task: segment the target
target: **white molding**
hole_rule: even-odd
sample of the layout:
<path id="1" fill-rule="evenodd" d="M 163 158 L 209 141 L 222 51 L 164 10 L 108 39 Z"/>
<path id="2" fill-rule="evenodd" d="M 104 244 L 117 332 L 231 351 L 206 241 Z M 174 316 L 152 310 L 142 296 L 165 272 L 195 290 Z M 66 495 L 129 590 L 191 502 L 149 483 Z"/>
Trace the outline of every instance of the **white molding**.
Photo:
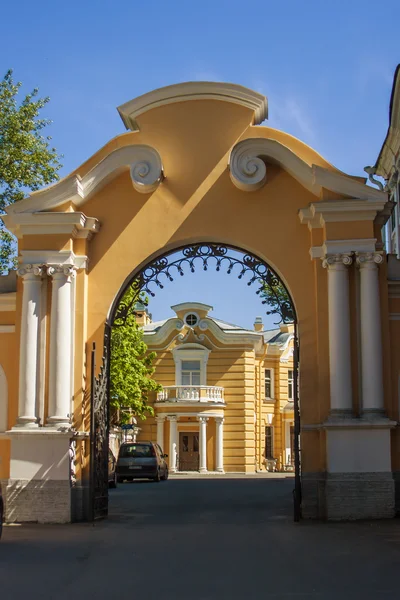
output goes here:
<path id="1" fill-rule="evenodd" d="M 216 82 L 186 82 L 157 89 L 133 99 L 121 105 L 117 109 L 126 128 L 135 131 L 139 131 L 138 117 L 149 110 L 170 104 L 194 100 L 212 99 L 241 105 L 254 111 L 254 124 L 259 124 L 267 118 L 268 111 L 266 97 L 248 88 L 236 84 Z"/>
<path id="2" fill-rule="evenodd" d="M 372 238 L 370 239 L 359 239 L 337 240 L 326 240 L 323 245 L 311 247 L 310 252 L 311 259 L 319 259 L 331 254 L 345 254 L 355 252 L 376 252 L 376 238 Z"/>
<path id="3" fill-rule="evenodd" d="M 84 255 L 77 255 L 73 252 L 68 250 L 55 251 L 49 250 L 29 250 L 25 251 L 21 251 L 20 254 L 19 262 L 21 266 L 25 264 L 68 265 L 72 265 L 77 269 L 86 269 L 88 265 L 88 257 Z"/>
<path id="4" fill-rule="evenodd" d="M 91 238 L 93 234 L 98 232 L 100 227 L 99 221 L 93 217 L 87 217 L 83 212 L 12 212 L 10 208 L 9 214 L 1 216 L 7 228 L 19 238 L 25 235 L 62 234 L 67 234 L 77 238 Z"/>
<path id="5" fill-rule="evenodd" d="M 207 401 L 207 403 L 203 402 L 199 401 L 200 402 L 191 401 L 185 402 L 181 401 L 177 402 L 171 402 L 155 402 L 154 406 L 158 408 L 166 407 L 167 408 L 173 408 L 178 410 L 178 407 L 182 407 L 186 408 L 193 407 L 197 407 L 203 406 L 207 404 L 207 406 L 225 408 L 226 404 L 224 401 L 219 402 L 215 402 Z M 196 413 L 189 413 L 189 416 L 194 416 Z M 182 412 L 177 416 L 185 416 Z"/>
<path id="6" fill-rule="evenodd" d="M 176 314 L 178 311 L 195 312 L 198 310 L 209 312 L 213 310 L 213 307 L 209 305 L 197 302 L 184 302 L 186 303 L 182 303 L 171 306 L 171 308 Z"/>
<path id="7" fill-rule="evenodd" d="M 0 312 L 11 312 L 16 310 L 16 292 L 8 292 L 4 294 L 0 293 Z"/>
<path id="8" fill-rule="evenodd" d="M 199 344 L 191 343 L 187 344 L 182 344 L 177 346 L 171 351 L 175 362 L 175 385 L 179 386 L 183 385 L 181 380 L 182 378 L 182 360 L 200 360 L 200 385 L 207 385 L 207 364 L 210 352 L 209 349 Z"/>
<path id="9" fill-rule="evenodd" d="M 314 164 L 310 165 L 286 146 L 275 140 L 264 138 L 249 138 L 239 142 L 232 148 L 229 161 L 231 179 L 235 186 L 244 191 L 250 191 L 259 189 L 266 183 L 268 175 L 265 161 L 276 163 L 284 169 L 313 194 L 320 198 L 324 188 L 333 192 L 347 196 L 352 199 L 358 199 L 377 203 L 377 210 L 382 210 L 388 198 L 386 193 L 366 185 L 364 181 L 360 181 L 337 171 L 327 169 Z M 335 201 L 330 202 L 335 205 L 341 202 L 347 206 L 347 201 Z M 328 205 L 328 202 L 322 202 L 317 204 Z"/>
<path id="10" fill-rule="evenodd" d="M 230 345 L 234 346 L 239 345 L 248 344 L 254 347 L 261 347 L 263 341 L 263 337 L 262 333 L 250 331 L 236 331 L 232 332 L 224 331 L 210 318 L 204 318 L 199 321 L 199 329 L 203 332 L 208 331 L 212 333 L 216 340 L 225 346 Z M 161 346 L 165 344 L 171 333 L 177 330 L 177 326 L 183 322 L 179 319 L 174 317 L 164 323 L 157 332 L 153 333 L 144 330 L 144 341 L 149 346 Z M 209 335 L 203 337 L 209 340 Z M 177 333 L 176 337 L 183 334 Z M 214 343 L 210 341 L 214 346 L 217 347 Z"/>
<path id="11" fill-rule="evenodd" d="M 377 191 L 382 195 L 382 200 L 370 199 L 349 199 L 330 201 L 321 201 L 311 204 L 307 207 L 299 210 L 299 219 L 302 224 L 307 224 L 310 229 L 323 227 L 326 222 L 372 221 L 377 219 L 384 220 L 389 217 L 386 213 L 387 200 L 385 193 Z"/>
<path id="12" fill-rule="evenodd" d="M 15 325 L 14 325 L 8 324 L 10 325 L 0 325 L 0 333 L 15 333 Z"/>
<path id="13" fill-rule="evenodd" d="M 122 172 L 129 168 L 133 186 L 138 192 L 149 193 L 155 190 L 163 179 L 163 169 L 160 156 L 156 149 L 146 145 L 136 145 L 132 144 L 115 150 L 111 152 L 91 169 L 83 178 L 78 175 L 70 175 L 49 187 L 31 194 L 31 195 L 6 209 L 7 214 L 3 219 L 8 229 L 13 225 L 17 214 L 26 213 L 33 213 L 57 207 L 69 201 L 73 202 L 78 208 L 96 192 Z M 77 213 L 51 213 L 56 220 L 58 215 L 71 215 L 71 219 Z"/>
<path id="14" fill-rule="evenodd" d="M 232 148 L 229 160 L 230 175 L 231 179 L 235 186 L 244 191 L 250 191 L 259 189 L 266 183 L 268 174 L 264 159 L 276 163 L 288 172 L 305 187 L 315 195 L 319 196 L 321 189 L 314 181 L 311 167 L 286 146 L 275 140 L 263 138 L 249 138 L 239 142 Z"/>

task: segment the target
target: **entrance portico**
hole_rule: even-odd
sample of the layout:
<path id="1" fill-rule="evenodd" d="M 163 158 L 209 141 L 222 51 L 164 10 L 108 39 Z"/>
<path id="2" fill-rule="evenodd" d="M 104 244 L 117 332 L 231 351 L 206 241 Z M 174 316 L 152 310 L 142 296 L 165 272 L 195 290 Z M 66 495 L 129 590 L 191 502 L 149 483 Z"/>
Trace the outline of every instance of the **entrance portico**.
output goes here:
<path id="1" fill-rule="evenodd" d="M 206 473 L 212 470 L 222 473 L 224 472 L 223 431 L 224 417 L 222 412 L 185 412 L 183 407 L 179 412 L 174 414 L 164 413 L 158 413 L 156 417 L 157 427 L 157 442 L 164 451 L 165 438 L 169 438 L 169 454 L 168 459 L 170 472 L 174 473 L 178 471 L 197 470 L 201 473 Z M 181 439 L 185 434 L 196 435 L 194 440 L 190 439 L 190 447 L 186 450 L 185 445 L 189 442 Z M 208 429 L 211 421 L 214 423 L 213 429 L 215 436 L 210 437 Z M 190 461 L 183 453 L 190 452 Z M 209 464 L 215 466 L 210 468 Z"/>

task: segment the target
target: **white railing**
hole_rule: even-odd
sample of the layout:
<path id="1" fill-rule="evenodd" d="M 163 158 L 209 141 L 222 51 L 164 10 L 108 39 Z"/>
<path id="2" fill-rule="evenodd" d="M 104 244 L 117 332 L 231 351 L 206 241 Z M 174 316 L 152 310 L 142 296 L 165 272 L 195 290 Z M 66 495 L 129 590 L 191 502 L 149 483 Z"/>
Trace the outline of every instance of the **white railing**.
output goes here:
<path id="1" fill-rule="evenodd" d="M 217 402 L 221 403 L 224 402 L 224 388 L 216 386 L 165 386 L 157 395 L 157 402 Z"/>

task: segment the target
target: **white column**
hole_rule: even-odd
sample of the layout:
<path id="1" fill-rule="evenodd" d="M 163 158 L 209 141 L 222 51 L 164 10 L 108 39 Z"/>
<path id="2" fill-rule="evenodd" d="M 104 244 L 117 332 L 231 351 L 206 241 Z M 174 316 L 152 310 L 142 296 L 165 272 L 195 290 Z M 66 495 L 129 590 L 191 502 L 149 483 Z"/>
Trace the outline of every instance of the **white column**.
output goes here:
<path id="1" fill-rule="evenodd" d="M 22 427 L 32 428 L 38 426 L 37 415 L 36 396 L 37 390 L 39 327 L 42 277 L 44 270 L 41 265 L 25 265 L 18 270 L 18 275 L 23 278 L 23 290 L 21 324 L 19 374 L 19 396 L 17 428 Z"/>
<path id="2" fill-rule="evenodd" d="M 52 289 L 50 335 L 49 396 L 49 415 L 47 421 L 48 425 L 55 426 L 69 426 L 71 421 L 71 364 L 72 350 L 71 345 L 72 341 L 71 336 L 72 306 L 71 281 L 75 274 L 75 267 L 67 265 L 48 266 L 48 275 L 52 276 Z"/>
<path id="3" fill-rule="evenodd" d="M 215 417 L 216 427 L 216 471 L 224 473 L 223 458 L 223 429 L 224 417 Z"/>
<path id="4" fill-rule="evenodd" d="M 177 472 L 177 443 L 178 437 L 177 426 L 177 422 L 178 418 L 177 415 L 172 415 L 167 417 L 170 422 L 170 428 L 169 435 L 170 433 L 169 450 L 169 471 L 173 473 Z"/>
<path id="5" fill-rule="evenodd" d="M 157 424 L 157 442 L 163 451 L 164 452 L 165 452 L 164 443 L 164 428 L 165 416 L 158 416 L 154 418 Z"/>
<path id="6" fill-rule="evenodd" d="M 378 271 L 378 265 L 383 262 L 383 256 L 379 253 L 357 253 L 357 263 L 360 268 L 360 306 L 361 328 L 361 363 L 362 385 L 362 409 L 364 413 L 375 413 L 382 414 L 384 410 L 383 377 L 382 341 L 381 322 L 380 299 Z"/>
<path id="7" fill-rule="evenodd" d="M 324 260 L 322 265 L 328 269 L 328 302 L 329 324 L 329 353 L 330 375 L 330 406 L 332 415 L 352 415 L 352 390 L 351 367 L 349 284 L 348 266 L 352 264 L 352 257 L 347 254 L 328 255 Z"/>
<path id="8" fill-rule="evenodd" d="M 208 418 L 201 415 L 198 419 L 200 423 L 199 434 L 199 439 L 200 461 L 200 472 L 207 472 L 207 424 Z"/>

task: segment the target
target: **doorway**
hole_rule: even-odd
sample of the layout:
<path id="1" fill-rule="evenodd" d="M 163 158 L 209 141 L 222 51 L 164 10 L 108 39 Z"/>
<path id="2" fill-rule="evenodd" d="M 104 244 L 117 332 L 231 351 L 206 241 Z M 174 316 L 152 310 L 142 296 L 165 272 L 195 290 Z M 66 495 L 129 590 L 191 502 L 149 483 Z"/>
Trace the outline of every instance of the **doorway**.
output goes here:
<path id="1" fill-rule="evenodd" d="M 178 471 L 199 471 L 199 433 L 193 432 L 180 432 L 179 437 L 179 444 L 178 467 Z"/>

